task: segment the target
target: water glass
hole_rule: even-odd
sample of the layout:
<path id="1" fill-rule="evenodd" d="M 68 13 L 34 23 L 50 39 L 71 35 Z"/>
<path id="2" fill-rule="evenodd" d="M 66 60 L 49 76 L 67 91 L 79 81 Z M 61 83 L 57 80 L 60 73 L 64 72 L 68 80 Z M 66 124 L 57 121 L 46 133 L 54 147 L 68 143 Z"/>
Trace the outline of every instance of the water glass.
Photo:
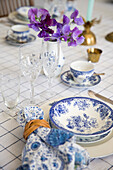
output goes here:
<path id="1" fill-rule="evenodd" d="M 3 73 L 1 76 L 1 91 L 4 103 L 7 108 L 13 110 L 17 105 L 19 101 L 20 89 L 20 77 L 19 73 L 15 72 L 10 72 L 8 69 L 8 72 Z M 15 112 L 14 114 L 11 110 L 12 115 L 15 114 Z"/>

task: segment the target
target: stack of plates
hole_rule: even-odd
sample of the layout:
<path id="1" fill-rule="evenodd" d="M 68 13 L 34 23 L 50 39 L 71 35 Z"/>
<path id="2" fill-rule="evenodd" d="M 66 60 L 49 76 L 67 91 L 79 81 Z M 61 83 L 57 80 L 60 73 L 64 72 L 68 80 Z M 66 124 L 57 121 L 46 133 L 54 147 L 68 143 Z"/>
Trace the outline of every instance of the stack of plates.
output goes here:
<path id="1" fill-rule="evenodd" d="M 31 7 L 25 6 L 26 7 L 21 7 L 16 10 L 19 16 L 20 14 L 21 18 L 28 19 L 28 12 Z"/>
<path id="2" fill-rule="evenodd" d="M 16 11 L 15 11 L 9 14 L 8 19 L 9 17 L 9 20 L 15 23 L 24 24 L 29 24 L 28 13 L 29 9 L 33 7 L 25 6 L 23 7 L 18 8 Z"/>
<path id="3" fill-rule="evenodd" d="M 69 97 L 71 98 L 67 98 L 57 101 L 59 102 L 55 102 L 51 108 L 49 113 L 50 123 L 52 127 L 67 130 L 65 131 L 69 131 L 75 134 L 77 138 L 77 143 L 94 143 L 101 140 L 105 139 L 111 131 L 111 130 L 113 126 L 113 112 L 111 108 L 109 106 L 102 102 L 95 99 L 84 97 Z"/>

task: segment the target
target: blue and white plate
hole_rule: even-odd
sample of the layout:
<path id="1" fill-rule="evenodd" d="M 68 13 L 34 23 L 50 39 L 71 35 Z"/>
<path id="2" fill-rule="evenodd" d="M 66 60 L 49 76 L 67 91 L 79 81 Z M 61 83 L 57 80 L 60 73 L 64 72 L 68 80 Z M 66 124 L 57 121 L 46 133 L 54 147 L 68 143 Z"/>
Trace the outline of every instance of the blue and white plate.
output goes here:
<path id="1" fill-rule="evenodd" d="M 67 85 L 71 86 L 72 87 L 82 88 L 86 88 L 94 86 L 98 84 L 99 82 L 100 84 L 101 78 L 99 75 L 94 75 L 89 78 L 91 79 L 89 79 L 85 82 L 81 83 L 75 82 L 71 73 L 70 71 L 71 70 L 67 71 L 61 74 L 61 78 L 62 82 L 66 84 Z"/>
<path id="2" fill-rule="evenodd" d="M 15 41 L 17 40 L 12 39 L 8 36 L 5 37 L 6 42 L 11 45 L 18 46 L 20 46 L 22 44 L 32 42 L 36 40 L 36 37 L 34 35 L 30 34 L 28 38 L 27 42 L 22 43 L 20 42 Z"/>
<path id="3" fill-rule="evenodd" d="M 22 17 L 21 18 L 19 18 L 19 14 L 15 11 L 12 12 L 8 15 L 8 18 L 12 22 L 16 24 L 23 24 L 23 25 L 26 25 L 30 23 L 29 20 L 27 21 L 27 20 L 25 20 L 25 17 L 23 17 L 23 19 L 22 19 Z M 23 20 L 24 19 L 24 20 Z"/>
<path id="4" fill-rule="evenodd" d="M 83 137 L 77 136 L 76 138 L 76 142 L 81 144 L 85 144 L 89 143 L 87 144 L 92 143 L 98 142 L 106 138 L 110 133 L 110 131 L 109 131 L 106 133 L 101 135 L 93 136 L 95 137 L 91 137 L 81 136 Z M 51 121 L 50 119 L 49 121 L 50 127 L 53 128 L 57 128 Z"/>
<path id="5" fill-rule="evenodd" d="M 49 115 L 51 121 L 57 128 L 64 129 L 68 131 L 70 131 L 74 133 L 79 137 L 93 137 L 102 135 L 106 134 L 112 129 L 113 125 L 113 111 L 109 106 L 102 102 L 95 99 L 84 97 L 69 97 L 71 98 L 66 98 L 59 101 L 54 104 L 53 105 L 50 110 Z"/>
<path id="6" fill-rule="evenodd" d="M 23 6 L 25 7 L 21 7 L 16 10 L 17 12 L 17 13 L 26 18 L 28 18 L 28 12 L 30 8 L 33 8 L 30 6 Z"/>

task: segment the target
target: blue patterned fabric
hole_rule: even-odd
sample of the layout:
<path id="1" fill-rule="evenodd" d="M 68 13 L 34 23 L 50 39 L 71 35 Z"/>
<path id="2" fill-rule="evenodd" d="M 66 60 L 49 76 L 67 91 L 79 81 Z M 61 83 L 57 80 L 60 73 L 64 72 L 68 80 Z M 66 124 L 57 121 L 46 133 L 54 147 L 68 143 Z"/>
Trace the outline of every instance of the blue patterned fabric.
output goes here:
<path id="1" fill-rule="evenodd" d="M 75 165 L 79 165 L 79 169 L 84 165 L 88 165 L 89 163 L 89 156 L 86 150 L 80 146 L 76 144 L 76 137 L 73 133 L 58 129 L 51 129 L 43 127 L 40 127 L 30 134 L 28 138 L 22 154 L 22 164 L 17 170 L 68 170 L 73 170 L 75 167 Z M 42 119 L 44 114 L 42 110 L 40 108 L 36 107 L 25 107 L 24 111 L 25 112 L 21 111 L 18 118 L 22 126 L 24 127 L 27 122 L 35 118 L 40 119 Z"/>

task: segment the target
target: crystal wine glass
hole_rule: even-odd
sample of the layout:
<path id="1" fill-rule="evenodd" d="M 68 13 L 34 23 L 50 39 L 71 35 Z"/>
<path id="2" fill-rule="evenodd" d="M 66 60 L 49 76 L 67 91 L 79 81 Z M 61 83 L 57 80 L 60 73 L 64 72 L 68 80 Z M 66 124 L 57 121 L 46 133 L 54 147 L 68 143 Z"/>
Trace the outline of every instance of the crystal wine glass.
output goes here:
<path id="1" fill-rule="evenodd" d="M 31 104 L 35 104 L 34 97 L 34 83 L 39 74 L 40 74 L 42 67 L 41 50 L 42 50 L 41 45 L 42 47 L 42 41 L 38 40 L 40 41 L 37 41 L 33 43 L 23 44 L 25 45 L 20 46 L 19 52 L 20 54 L 20 63 L 21 71 L 24 77 L 26 77 L 30 83 L 30 100 L 25 103 L 27 105 Z"/>
<path id="2" fill-rule="evenodd" d="M 16 107 L 19 101 L 20 89 L 20 74 L 17 72 L 15 72 L 13 71 L 8 70 L 6 71 L 1 74 L 1 92 L 3 99 L 4 102 L 6 107 L 9 109 L 4 112 L 6 112 L 11 116 L 15 116 L 16 112 L 17 112 Z"/>
<path id="3" fill-rule="evenodd" d="M 59 48 L 60 48 L 59 44 L 60 42 L 58 41 L 60 40 L 54 37 L 49 37 L 51 38 L 45 37 L 43 40 L 43 54 L 42 52 L 43 56 L 42 54 L 43 60 L 43 69 L 44 73 L 48 78 L 48 85 L 49 89 L 48 90 L 49 94 L 54 95 L 51 89 L 52 85 L 53 76 L 54 78 L 55 76 L 55 72 L 58 66 L 59 58 L 59 52 L 60 52 Z"/>

